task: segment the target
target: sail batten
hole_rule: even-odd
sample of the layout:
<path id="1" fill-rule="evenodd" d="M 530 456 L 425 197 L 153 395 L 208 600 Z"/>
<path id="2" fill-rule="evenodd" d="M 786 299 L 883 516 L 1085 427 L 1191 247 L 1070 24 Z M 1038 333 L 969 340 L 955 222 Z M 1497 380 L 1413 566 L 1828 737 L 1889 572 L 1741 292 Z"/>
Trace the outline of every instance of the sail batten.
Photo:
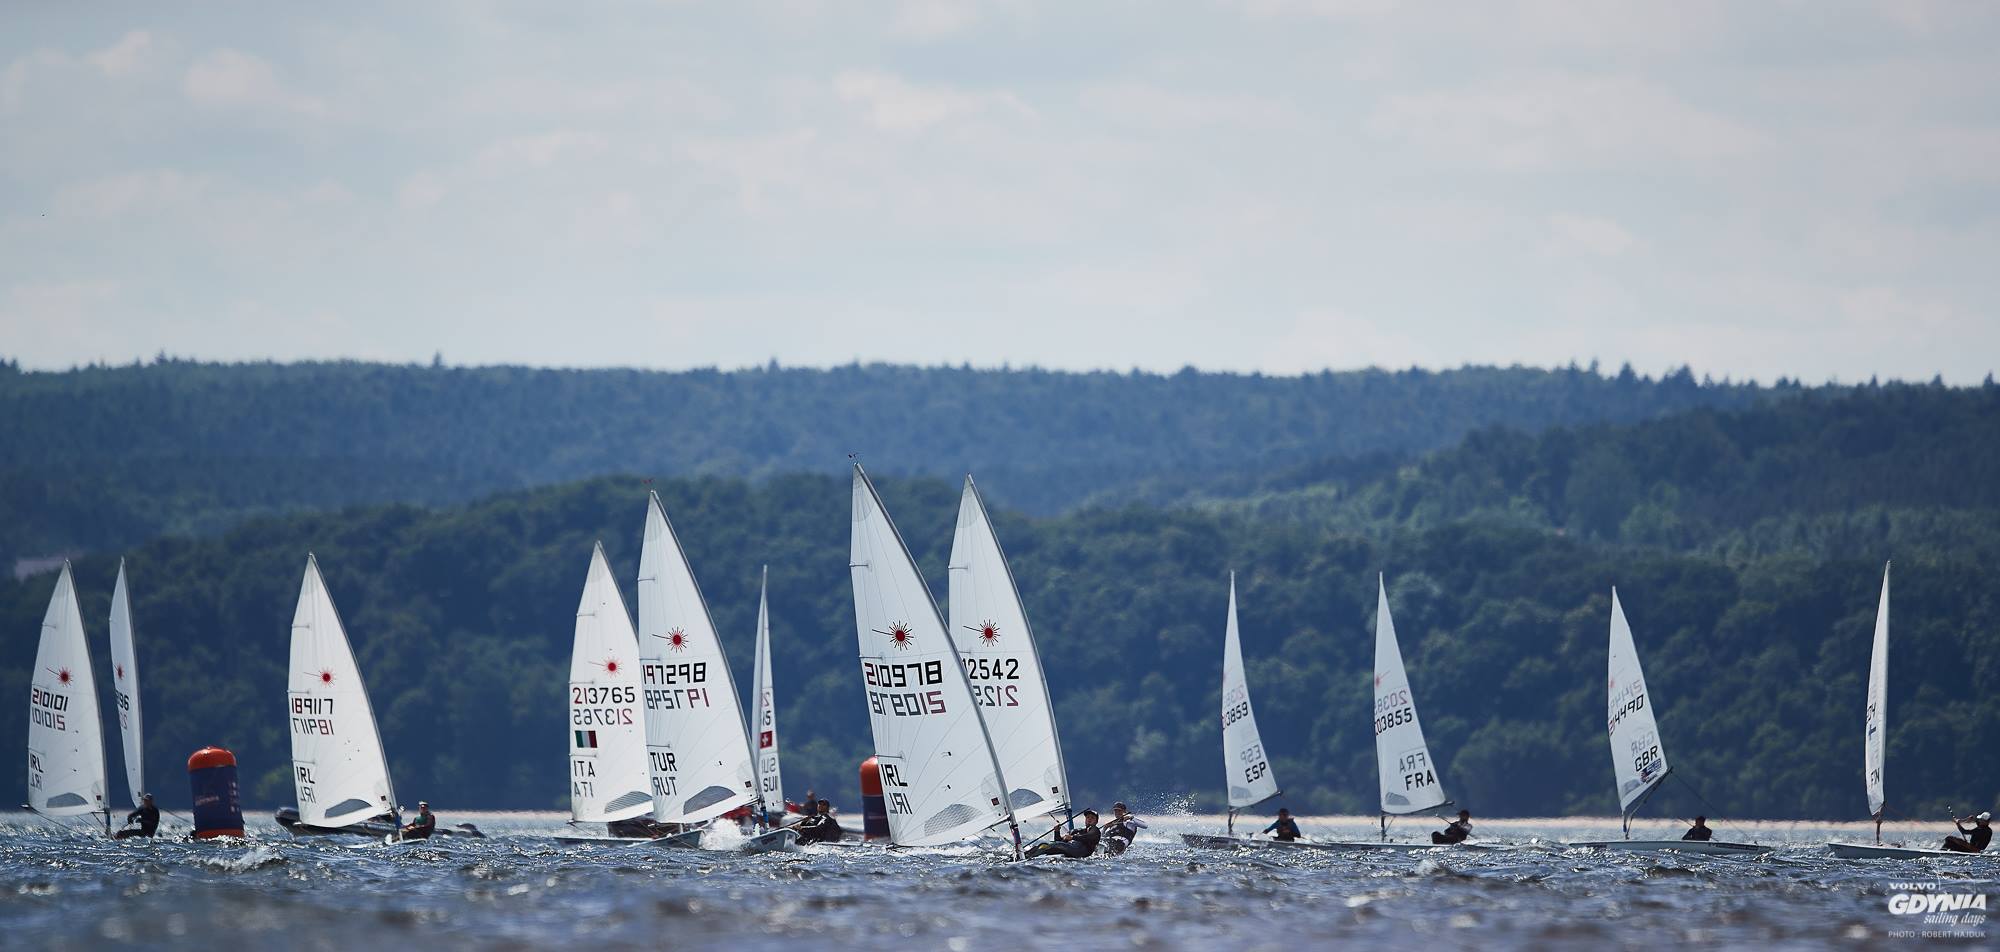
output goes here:
<path id="1" fill-rule="evenodd" d="M 1649 693 L 1628 623 L 1614 587 L 1612 591 L 1612 614 L 1609 637 L 1607 695 L 1607 726 L 1622 815 L 1629 818 L 1652 789 L 1665 778 L 1668 768 L 1655 717 L 1655 700 Z"/>
<path id="2" fill-rule="evenodd" d="M 1422 730 L 1390 612 L 1384 580 L 1378 575 L 1378 607 L 1376 623 L 1374 689 L 1374 719 L 1381 813 L 1396 815 L 1417 813 L 1448 802 Z"/>
<path id="3" fill-rule="evenodd" d="M 114 695 L 129 796 L 136 808 L 145 789 L 143 755 L 143 722 L 140 704 L 139 673 L 134 644 L 134 634 L 124 561 L 121 559 L 113 594 L 109 625 Z"/>
<path id="4" fill-rule="evenodd" d="M 338 828 L 395 812 L 396 802 L 376 720 L 349 641 L 314 556 L 309 555 L 292 626 L 288 699 L 294 782 L 301 823 Z"/>
<path id="5" fill-rule="evenodd" d="M 949 630 L 993 742 L 1002 769 L 1012 788 L 1008 795 L 1018 819 L 1066 812 L 1070 806 L 1069 786 L 1057 728 L 1034 633 L 1012 573 L 975 483 L 966 477 L 949 565 Z"/>
<path id="6" fill-rule="evenodd" d="M 893 843 L 905 846 L 937 845 L 955 841 L 1014 818 L 1004 774 L 955 645 L 927 585 L 866 474 L 857 463 L 853 471 L 851 556 L 850 560 L 859 655 L 877 761 Z"/>
<path id="7" fill-rule="evenodd" d="M 757 795 L 753 758 L 732 673 L 717 630 L 686 555 L 656 492 L 649 495 L 638 585 L 639 634 L 648 754 L 654 793 L 653 817 L 661 822 L 694 823 L 708 820 L 752 801 Z"/>
<path id="8" fill-rule="evenodd" d="M 1870 815 L 1880 818 L 1886 801 L 1885 769 L 1886 765 L 1886 695 L 1888 664 L 1890 565 L 1885 564 L 1871 651 L 1864 739 L 1864 775 Z"/>
<path id="9" fill-rule="evenodd" d="M 768 605 L 768 567 L 765 567 L 760 585 L 752 697 L 755 713 L 752 724 L 757 792 L 762 809 L 767 816 L 784 817 L 786 810 L 783 793 L 771 665 L 770 627 Z"/>
<path id="10" fill-rule="evenodd" d="M 1251 703 L 1241 651 L 1234 574 L 1231 572 L 1226 626 L 1222 694 L 1223 750 L 1228 801 L 1231 809 L 1243 809 L 1279 794 L 1279 788 L 1262 744 Z"/>
<path id="11" fill-rule="evenodd" d="M 639 652 L 632 622 L 600 544 L 595 547 L 577 612 L 568 685 L 569 749 L 572 820 L 579 822 L 607 822 L 635 818 L 652 811 L 655 800 L 649 784 L 647 740 L 640 699 Z"/>
<path id="12" fill-rule="evenodd" d="M 45 613 L 31 679 L 28 743 L 28 807 L 46 816 L 74 816 L 108 811 L 107 778 L 100 717 L 93 672 L 70 563 L 65 562 Z"/>

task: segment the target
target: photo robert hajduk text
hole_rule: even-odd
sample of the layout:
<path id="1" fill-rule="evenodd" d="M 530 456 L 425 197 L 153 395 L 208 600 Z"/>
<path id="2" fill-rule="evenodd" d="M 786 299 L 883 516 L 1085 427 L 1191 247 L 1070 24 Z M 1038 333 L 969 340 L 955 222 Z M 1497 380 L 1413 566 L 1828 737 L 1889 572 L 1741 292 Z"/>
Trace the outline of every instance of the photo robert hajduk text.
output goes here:
<path id="1" fill-rule="evenodd" d="M 1982 939 L 1987 937 L 1988 895 L 1975 883 L 1935 880 L 1926 882 L 1892 882 L 1887 884 L 1886 912 L 1898 919 L 1887 935 L 1891 938 L 1957 939 Z"/>

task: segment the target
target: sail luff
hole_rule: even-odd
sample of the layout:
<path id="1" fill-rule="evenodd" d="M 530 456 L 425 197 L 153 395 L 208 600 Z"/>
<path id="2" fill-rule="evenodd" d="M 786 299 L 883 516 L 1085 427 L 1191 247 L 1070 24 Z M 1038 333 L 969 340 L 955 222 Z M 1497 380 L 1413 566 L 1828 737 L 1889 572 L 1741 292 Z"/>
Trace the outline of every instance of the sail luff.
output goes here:
<path id="1" fill-rule="evenodd" d="M 1888 668 L 1890 565 L 1885 564 L 1871 651 L 1864 739 L 1864 775 L 1870 815 L 1880 817 L 1886 801 L 1886 695 Z"/>
<path id="2" fill-rule="evenodd" d="M 1607 727 L 1622 815 L 1628 818 L 1655 786 L 1663 781 L 1669 770 L 1655 717 L 1656 699 L 1650 696 L 1628 622 L 1614 587 L 1612 591 L 1612 614 L 1609 638 L 1607 692 Z"/>
<path id="3" fill-rule="evenodd" d="M 1280 792 L 1262 744 L 1249 694 L 1246 673 L 1241 653 L 1234 572 L 1230 576 L 1222 690 L 1223 749 L 1228 802 L 1231 809 L 1240 809 L 1265 801 Z"/>
<path id="4" fill-rule="evenodd" d="M 1016 824 L 1003 771 L 980 707 L 975 703 L 964 665 L 928 585 L 865 471 L 854 465 L 850 566 L 855 604 L 858 651 L 870 706 L 870 722 L 888 810 L 892 841 L 899 845 L 935 845 L 954 841 L 1000 823 Z M 983 757 L 970 748 L 983 747 Z"/>
<path id="5" fill-rule="evenodd" d="M 998 757 L 1013 785 L 1008 795 L 1020 820 L 1056 813 L 1070 808 L 1070 792 L 1060 739 L 1036 636 L 1015 578 L 974 480 L 966 477 L 948 568 L 949 582 L 949 632 L 973 686 Z"/>
<path id="6" fill-rule="evenodd" d="M 128 785 L 128 794 L 136 807 L 145 789 L 143 755 L 143 721 L 140 703 L 139 671 L 136 659 L 133 626 L 124 560 L 121 559 L 113 593 L 110 621 L 110 647 L 114 678 L 113 687 L 119 718 L 121 746 Z"/>
<path id="7" fill-rule="evenodd" d="M 101 722 L 93 673 L 71 565 L 65 560 L 44 617 L 31 678 L 30 717 L 27 755 L 29 808 L 46 816 L 74 816 L 109 812 Z"/>
<path id="8" fill-rule="evenodd" d="M 1392 620 L 1383 577 L 1378 574 L 1378 604 L 1375 646 L 1374 721 L 1381 813 L 1401 815 L 1432 809 L 1447 801 L 1418 718 L 1413 689 L 1410 685 Z"/>

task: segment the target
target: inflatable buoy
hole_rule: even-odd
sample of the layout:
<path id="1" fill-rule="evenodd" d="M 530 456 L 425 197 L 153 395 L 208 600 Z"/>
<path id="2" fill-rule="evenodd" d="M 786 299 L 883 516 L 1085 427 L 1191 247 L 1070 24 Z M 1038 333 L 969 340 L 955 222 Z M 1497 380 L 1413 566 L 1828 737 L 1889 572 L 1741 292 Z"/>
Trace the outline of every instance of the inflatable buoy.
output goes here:
<path id="1" fill-rule="evenodd" d="M 882 785 L 876 757 L 871 756 L 860 764 L 860 778 L 863 806 L 863 828 L 864 840 L 886 839 L 891 836 Z"/>
<path id="2" fill-rule="evenodd" d="M 189 757 L 188 768 L 193 802 L 194 838 L 244 837 L 244 824 L 240 806 L 236 759 L 230 750 L 210 746 L 196 751 Z"/>

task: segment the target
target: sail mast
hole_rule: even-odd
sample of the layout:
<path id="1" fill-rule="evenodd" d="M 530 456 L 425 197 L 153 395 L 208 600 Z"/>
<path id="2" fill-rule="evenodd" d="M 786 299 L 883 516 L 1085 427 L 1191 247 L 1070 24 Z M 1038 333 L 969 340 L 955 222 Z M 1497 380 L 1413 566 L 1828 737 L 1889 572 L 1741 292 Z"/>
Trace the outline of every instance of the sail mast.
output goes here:
<path id="1" fill-rule="evenodd" d="M 119 714 L 121 745 L 130 798 L 136 808 L 145 789 L 143 755 L 143 725 L 133 626 L 124 560 L 121 559 L 114 588 L 109 626 L 114 679 L 113 685 Z"/>

